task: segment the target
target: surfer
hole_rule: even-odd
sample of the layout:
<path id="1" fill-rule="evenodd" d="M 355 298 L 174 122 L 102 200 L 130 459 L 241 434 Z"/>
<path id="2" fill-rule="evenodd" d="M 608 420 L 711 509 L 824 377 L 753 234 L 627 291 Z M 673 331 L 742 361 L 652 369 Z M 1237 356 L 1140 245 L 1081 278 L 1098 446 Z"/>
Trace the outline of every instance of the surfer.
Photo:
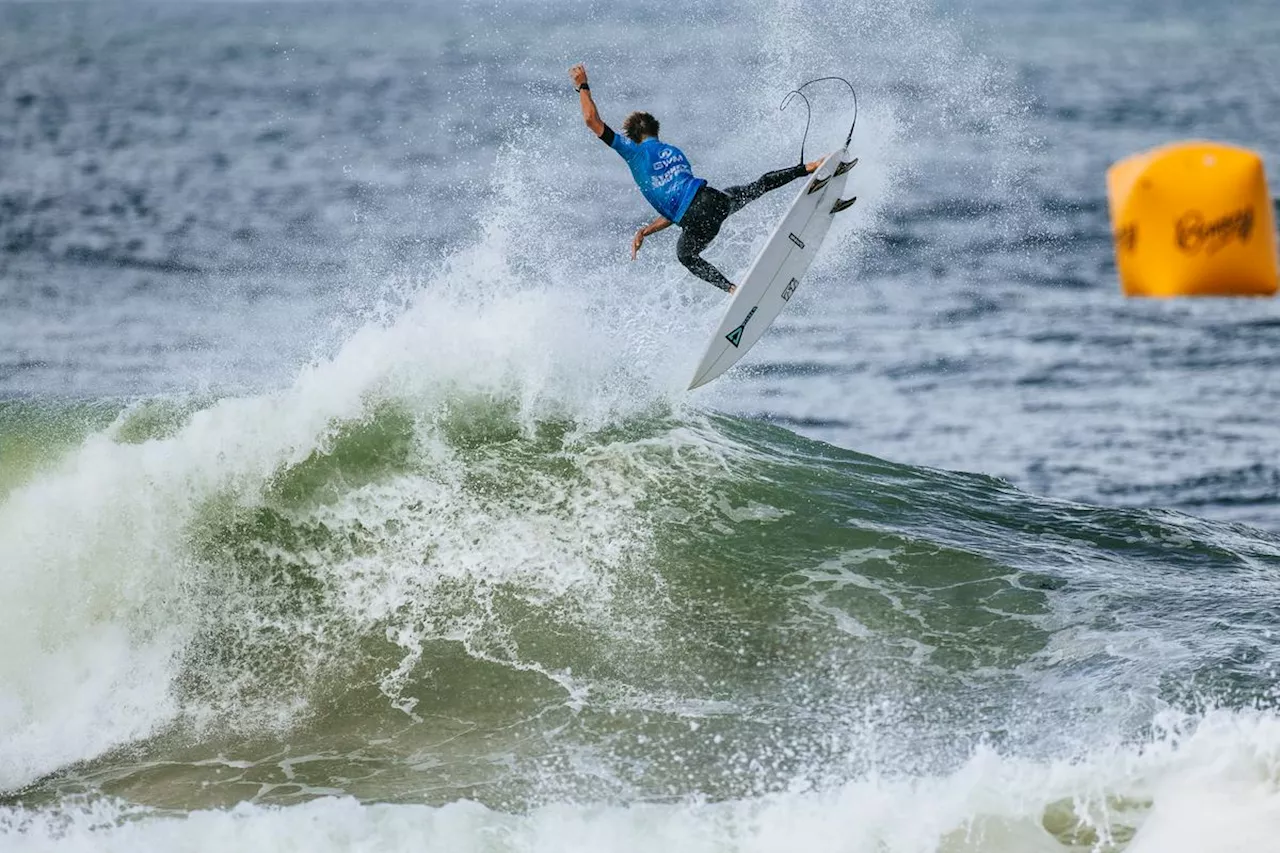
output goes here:
<path id="1" fill-rule="evenodd" d="M 752 201 L 818 169 L 821 160 L 767 173 L 751 183 L 719 190 L 693 175 L 690 163 L 679 148 L 659 140 L 659 121 L 647 112 L 633 112 L 623 121 L 621 136 L 603 122 L 591 95 L 585 64 L 572 66 L 569 72 L 579 94 L 583 117 L 588 128 L 626 161 L 642 193 L 660 215 L 635 233 L 631 248 L 633 261 L 646 238 L 674 224 L 683 228 L 677 244 L 677 257 L 694 275 L 729 293 L 737 288 L 718 269 L 700 256 L 718 234 L 725 219 Z"/>

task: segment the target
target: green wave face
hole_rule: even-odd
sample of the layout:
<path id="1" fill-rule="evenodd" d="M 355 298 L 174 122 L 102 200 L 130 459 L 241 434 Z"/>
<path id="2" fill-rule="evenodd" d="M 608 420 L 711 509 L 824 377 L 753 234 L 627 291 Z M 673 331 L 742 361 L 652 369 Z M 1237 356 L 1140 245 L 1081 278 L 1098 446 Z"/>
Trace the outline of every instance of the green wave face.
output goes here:
<path id="1" fill-rule="evenodd" d="M 64 576 L 66 595 L 87 599 L 38 625 L 44 656 L 122 632 L 128 649 L 154 649 L 168 712 L 92 759 L 50 775 L 15 780 L 25 803 L 88 789 L 174 809 L 291 800 L 339 791 L 372 800 L 443 803 L 467 796 L 503 809 L 556 800 L 745 796 L 841 781 L 880 767 L 908 774 L 958 767 L 979 743 L 1045 756 L 1101 736 L 1139 737 L 1154 708 L 1192 703 L 1255 704 L 1269 695 L 1260 638 L 1225 626 L 1247 622 L 1260 584 L 1280 565 L 1280 543 L 1260 533 L 1157 512 L 1105 510 L 1034 499 L 990 478 L 901 466 L 807 440 L 758 422 L 657 410 L 604 430 L 586 430 L 567 418 L 525 419 L 514 399 L 456 396 L 428 407 L 384 397 L 326 421 L 311 447 L 287 446 L 258 467 L 219 464 L 214 406 L 152 405 L 77 422 L 114 421 L 62 460 L 27 466 L 0 507 L 0 536 L 19 537 L 15 511 L 56 494 L 73 520 L 88 468 L 146 470 L 150 477 L 110 496 L 118 527 L 65 529 L 66 547 L 19 551 Z M 27 410 L 6 420 L 6 436 L 72 435 L 65 412 L 41 418 Z"/>

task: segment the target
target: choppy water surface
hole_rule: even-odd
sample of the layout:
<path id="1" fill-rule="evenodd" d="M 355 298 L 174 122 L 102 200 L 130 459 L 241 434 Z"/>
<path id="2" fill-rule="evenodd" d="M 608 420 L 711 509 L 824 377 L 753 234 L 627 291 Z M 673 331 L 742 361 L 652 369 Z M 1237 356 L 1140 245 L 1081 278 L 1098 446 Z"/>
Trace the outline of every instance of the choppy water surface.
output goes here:
<path id="1" fill-rule="evenodd" d="M 23 849 L 447 849 L 451 850 L 1258 851 L 1275 847 L 1280 721 L 1274 701 L 1280 559 L 1275 306 L 1266 301 L 1130 302 L 1117 295 L 1101 174 L 1109 163 L 1147 145 L 1196 135 L 1280 152 L 1280 26 L 1268 4 L 1077 6 L 987 1 L 976 5 L 771 3 L 611 9 L 580 4 L 0 4 L 0 659 L 0 847 Z M 692 396 L 681 389 L 724 302 L 681 270 L 667 234 L 627 261 L 629 234 L 648 214 L 617 159 L 584 131 L 563 69 L 584 58 L 607 120 L 646 105 L 713 183 L 743 181 L 796 157 L 801 117 L 775 108 L 796 81 L 835 71 L 859 83 L 857 206 L 842 217 L 790 311 L 738 370 Z M 775 197 L 735 218 L 711 256 L 738 270 L 786 199 Z M 846 105 L 837 86 L 816 96 L 813 149 L 841 139 Z"/>

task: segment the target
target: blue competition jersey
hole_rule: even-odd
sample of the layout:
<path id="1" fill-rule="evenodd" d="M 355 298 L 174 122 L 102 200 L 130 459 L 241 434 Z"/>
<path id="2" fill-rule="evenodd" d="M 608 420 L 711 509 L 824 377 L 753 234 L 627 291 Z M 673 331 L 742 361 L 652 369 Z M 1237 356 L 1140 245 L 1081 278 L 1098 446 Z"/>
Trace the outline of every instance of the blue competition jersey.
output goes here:
<path id="1" fill-rule="evenodd" d="M 651 137 L 638 144 L 613 131 L 607 127 L 602 139 L 623 157 L 646 200 L 663 216 L 678 224 L 699 188 L 706 184 L 705 180 L 696 178 L 686 157 L 678 148 Z"/>

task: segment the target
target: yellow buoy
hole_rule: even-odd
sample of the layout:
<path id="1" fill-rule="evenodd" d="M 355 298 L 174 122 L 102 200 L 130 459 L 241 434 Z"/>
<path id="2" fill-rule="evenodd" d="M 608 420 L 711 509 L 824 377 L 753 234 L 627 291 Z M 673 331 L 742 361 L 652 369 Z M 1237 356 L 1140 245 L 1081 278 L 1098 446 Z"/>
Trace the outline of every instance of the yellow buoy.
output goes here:
<path id="1" fill-rule="evenodd" d="M 1112 166 L 1106 176 L 1121 287 L 1125 295 L 1150 297 L 1275 295 L 1280 280 L 1280 262 L 1271 200 L 1260 155 L 1246 149 L 1208 142 L 1180 142 L 1133 156 Z"/>

